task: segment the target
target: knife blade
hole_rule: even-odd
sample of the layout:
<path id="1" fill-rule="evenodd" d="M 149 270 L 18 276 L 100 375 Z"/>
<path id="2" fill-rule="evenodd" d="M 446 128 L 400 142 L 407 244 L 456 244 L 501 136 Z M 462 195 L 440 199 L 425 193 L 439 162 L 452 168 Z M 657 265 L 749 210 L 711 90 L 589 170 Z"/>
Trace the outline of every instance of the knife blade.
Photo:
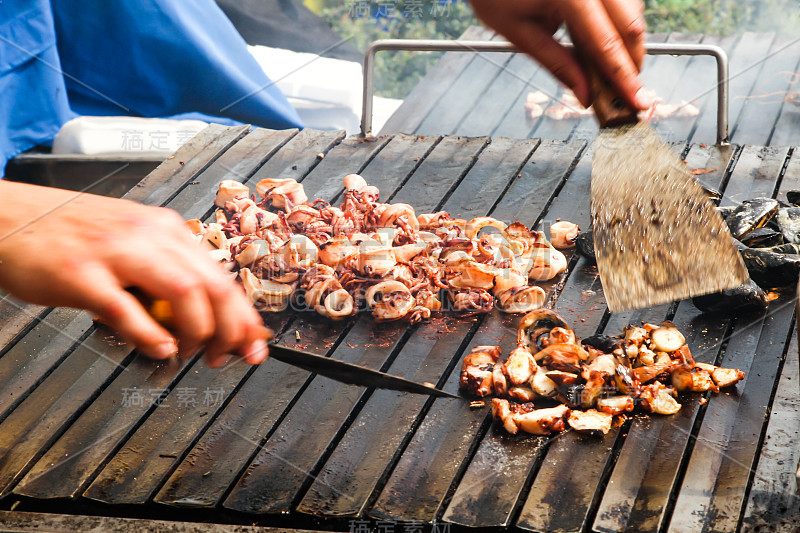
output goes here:
<path id="1" fill-rule="evenodd" d="M 344 383 L 380 389 L 384 389 L 430 395 L 435 397 L 460 398 L 460 396 L 438 389 L 431 385 L 422 384 L 403 378 L 354 364 L 290 348 L 272 341 L 269 345 L 269 357 L 291 365 L 332 379 Z M 168 330 L 174 330 L 174 317 L 169 300 L 152 299 L 140 291 L 133 289 L 129 289 L 155 321 Z"/>
<path id="2" fill-rule="evenodd" d="M 601 129 L 595 141 L 591 175 L 591 220 L 598 270 L 609 310 L 613 312 L 656 305 L 736 287 L 746 281 L 749 275 L 724 221 L 684 163 L 647 123 L 637 121 L 637 112 L 622 100 L 596 70 L 588 68 L 595 101 L 594 107 Z"/>
<path id="3" fill-rule="evenodd" d="M 329 378 L 344 383 L 380 389 L 385 389 L 422 394 L 438 397 L 455 398 L 460 398 L 460 396 L 438 389 L 431 385 L 423 384 L 358 365 L 294 349 L 275 343 L 269 343 L 269 357 Z"/>

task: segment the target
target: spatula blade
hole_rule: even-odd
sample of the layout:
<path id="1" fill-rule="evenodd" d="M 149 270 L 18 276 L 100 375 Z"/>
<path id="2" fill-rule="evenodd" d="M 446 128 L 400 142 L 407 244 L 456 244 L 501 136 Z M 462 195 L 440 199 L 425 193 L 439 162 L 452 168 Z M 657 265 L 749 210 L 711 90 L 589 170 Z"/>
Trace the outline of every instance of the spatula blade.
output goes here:
<path id="1" fill-rule="evenodd" d="M 592 167 L 591 192 L 591 210 L 594 242 L 599 274 L 610 312 L 651 306 L 735 287 L 747 280 L 748 273 L 724 221 L 681 160 L 647 124 L 640 124 L 602 129 L 595 143 Z"/>

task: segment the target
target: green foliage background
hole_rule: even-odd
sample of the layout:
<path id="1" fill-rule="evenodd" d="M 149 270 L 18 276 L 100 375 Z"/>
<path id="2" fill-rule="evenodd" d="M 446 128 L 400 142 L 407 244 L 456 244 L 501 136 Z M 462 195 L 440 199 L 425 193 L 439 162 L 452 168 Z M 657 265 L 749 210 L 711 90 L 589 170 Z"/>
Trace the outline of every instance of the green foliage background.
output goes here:
<path id="1" fill-rule="evenodd" d="M 470 26 L 480 24 L 464 0 L 306 0 L 308 5 L 327 21 L 337 33 L 363 51 L 370 42 L 382 38 L 432 39 L 456 39 Z M 800 7 L 797 0 L 645 0 L 646 9 L 645 13 L 649 32 L 679 32 L 727 35 L 746 31 L 773 32 L 800 35 Z M 403 99 L 441 55 L 440 53 L 384 52 L 376 56 L 376 95 Z"/>

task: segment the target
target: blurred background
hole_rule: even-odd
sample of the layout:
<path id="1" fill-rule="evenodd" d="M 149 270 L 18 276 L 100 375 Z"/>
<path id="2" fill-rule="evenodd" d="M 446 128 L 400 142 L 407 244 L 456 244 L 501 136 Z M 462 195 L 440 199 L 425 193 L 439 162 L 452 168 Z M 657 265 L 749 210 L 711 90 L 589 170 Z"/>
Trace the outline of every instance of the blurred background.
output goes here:
<path id="1" fill-rule="evenodd" d="M 304 5 L 328 24 L 331 29 L 362 53 L 371 41 L 384 38 L 403 38 L 456 39 L 470 26 L 480 24 L 465 0 L 347 0 L 305 0 Z M 649 32 L 678 32 L 726 35 L 748 31 L 800 34 L 800 5 L 797 0 L 646 0 L 646 16 Z M 393 54 L 378 54 L 376 62 L 376 94 L 388 98 L 404 98 L 442 54 L 398 52 Z"/>

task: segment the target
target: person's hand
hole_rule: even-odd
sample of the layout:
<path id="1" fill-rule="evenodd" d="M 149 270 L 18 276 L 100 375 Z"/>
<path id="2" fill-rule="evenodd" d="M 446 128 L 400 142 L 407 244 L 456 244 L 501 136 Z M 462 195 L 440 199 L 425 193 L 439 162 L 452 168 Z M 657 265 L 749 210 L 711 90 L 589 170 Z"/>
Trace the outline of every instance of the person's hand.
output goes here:
<path id="1" fill-rule="evenodd" d="M 643 0 L 470 0 L 476 13 L 486 24 L 504 36 L 519 49 L 535 58 L 573 91 L 580 102 L 587 107 L 592 103 L 588 79 L 574 53 L 557 42 L 553 37 L 561 22 L 565 22 L 574 43 L 588 60 L 593 62 L 631 105 L 639 109 L 646 109 L 652 105 L 652 99 L 643 88 L 638 75 L 644 55 L 644 36 L 646 25 L 643 16 Z"/>
<path id="2" fill-rule="evenodd" d="M 150 357 L 161 359 L 176 355 L 191 356 L 204 346 L 210 366 L 219 366 L 228 353 L 240 353 L 248 363 L 257 364 L 266 359 L 268 331 L 243 292 L 192 238 L 181 217 L 172 210 L 144 206 L 133 202 L 0 180 L 0 286 L 17 297 L 39 305 L 83 308 L 92 312 Z M 127 289 L 134 287 L 153 298 L 169 300 L 175 317 L 175 337 L 155 322 Z"/>

